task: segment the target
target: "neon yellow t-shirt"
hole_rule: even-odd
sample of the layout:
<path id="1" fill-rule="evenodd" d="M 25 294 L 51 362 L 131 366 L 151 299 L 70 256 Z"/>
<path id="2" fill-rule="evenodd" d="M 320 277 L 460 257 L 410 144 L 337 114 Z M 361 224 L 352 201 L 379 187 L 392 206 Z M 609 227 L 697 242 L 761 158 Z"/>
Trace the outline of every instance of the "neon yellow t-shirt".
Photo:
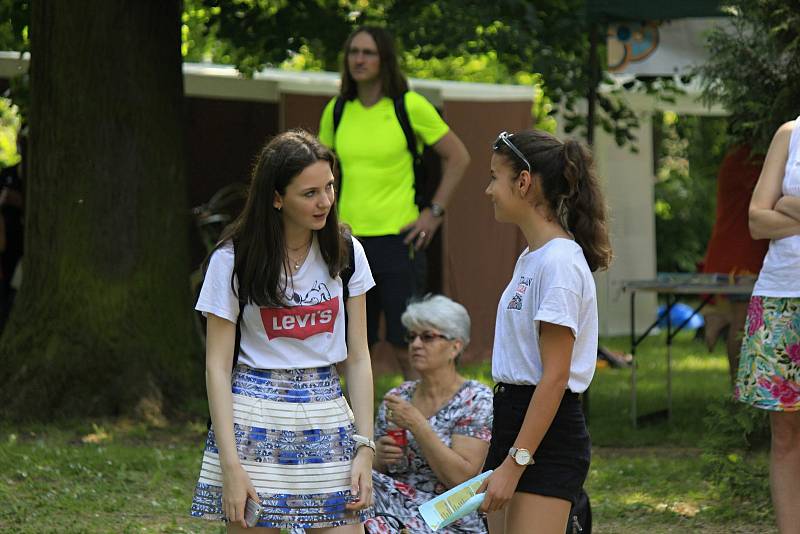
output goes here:
<path id="1" fill-rule="evenodd" d="M 336 150 L 343 176 L 338 205 L 340 219 L 351 226 L 354 234 L 360 236 L 397 235 L 402 228 L 420 216 L 414 201 L 414 184 L 413 161 L 391 99 L 385 97 L 372 106 L 366 109 L 357 98 L 345 103 L 341 120 L 334 139 L 333 130 L 333 112 L 335 98 L 330 101 L 324 110 L 320 122 L 319 137 L 323 144 Z M 429 145 L 435 144 L 450 130 L 431 103 L 418 93 L 406 92 L 405 103 L 411 125 L 418 139 Z"/>

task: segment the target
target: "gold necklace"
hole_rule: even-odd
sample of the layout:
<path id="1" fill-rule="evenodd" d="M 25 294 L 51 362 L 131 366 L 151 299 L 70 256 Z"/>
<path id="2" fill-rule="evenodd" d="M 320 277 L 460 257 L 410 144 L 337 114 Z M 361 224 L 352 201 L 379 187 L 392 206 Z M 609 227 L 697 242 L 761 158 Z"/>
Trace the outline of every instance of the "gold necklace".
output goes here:
<path id="1" fill-rule="evenodd" d="M 300 268 L 304 262 L 308 255 L 310 251 L 312 241 L 309 241 L 306 245 L 307 249 L 303 255 L 300 259 L 295 259 L 291 257 L 287 252 L 288 259 L 292 262 L 292 265 L 294 272 L 298 272 Z"/>
<path id="2" fill-rule="evenodd" d="M 293 248 L 288 246 L 288 243 L 286 248 L 290 251 L 295 252 L 308 247 L 313 240 L 313 236 L 309 239 L 310 240 L 299 247 Z"/>

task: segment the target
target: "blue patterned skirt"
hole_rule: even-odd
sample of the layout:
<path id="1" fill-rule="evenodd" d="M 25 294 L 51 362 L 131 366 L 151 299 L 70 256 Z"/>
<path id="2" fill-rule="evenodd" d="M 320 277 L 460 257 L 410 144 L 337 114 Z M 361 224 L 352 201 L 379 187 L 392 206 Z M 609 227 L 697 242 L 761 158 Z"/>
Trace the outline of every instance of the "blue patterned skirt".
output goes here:
<path id="1" fill-rule="evenodd" d="M 351 463 L 356 446 L 351 437 L 355 431 L 353 414 L 342 394 L 338 375 L 334 366 L 309 369 L 260 370 L 238 365 L 232 376 L 234 434 L 241 465 L 248 473 L 264 509 L 257 527 L 280 528 L 312 528 L 331 527 L 362 522 L 372 515 L 372 510 L 357 512 L 345 510 L 345 502 L 350 495 Z M 222 505 L 222 474 L 213 425 L 207 438 L 200 475 L 192 500 L 191 515 L 213 520 L 225 520 Z"/>

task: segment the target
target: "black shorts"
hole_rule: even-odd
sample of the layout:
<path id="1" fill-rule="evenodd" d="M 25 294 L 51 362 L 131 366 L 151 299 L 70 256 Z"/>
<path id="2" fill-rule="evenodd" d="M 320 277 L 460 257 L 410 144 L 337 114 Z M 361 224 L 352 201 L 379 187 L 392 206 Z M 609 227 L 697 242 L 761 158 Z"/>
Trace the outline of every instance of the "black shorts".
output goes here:
<path id="1" fill-rule="evenodd" d="M 405 234 L 358 238 L 364 248 L 376 286 L 367 293 L 366 301 L 367 307 L 367 327 L 368 341 L 371 346 L 378 341 L 378 329 L 381 312 L 384 312 L 386 321 L 386 341 L 397 347 L 407 347 L 404 339 L 405 330 L 401 322 L 401 317 L 409 301 L 415 293 L 417 275 L 416 268 L 419 258 L 420 251 L 414 251 L 412 246 L 403 242 Z"/>
<path id="2" fill-rule="evenodd" d="M 578 394 L 566 391 L 555 416 L 549 428 L 533 456 L 535 463 L 526 467 L 518 483 L 516 491 L 560 498 L 574 503 L 588 474 L 591 452 L 591 443 Z M 536 387 L 498 383 L 494 389 L 494 411 L 491 442 L 483 470 L 496 469 L 506 458 L 517 437 L 534 391 Z"/>

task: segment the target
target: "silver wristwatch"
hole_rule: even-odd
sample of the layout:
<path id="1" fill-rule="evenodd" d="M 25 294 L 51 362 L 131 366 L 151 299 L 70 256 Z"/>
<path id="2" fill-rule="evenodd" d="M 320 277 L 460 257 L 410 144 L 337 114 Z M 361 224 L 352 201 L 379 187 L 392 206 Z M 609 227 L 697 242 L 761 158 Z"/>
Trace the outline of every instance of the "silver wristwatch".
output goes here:
<path id="1" fill-rule="evenodd" d="M 508 454 L 511 456 L 518 465 L 523 466 L 531 465 L 535 463 L 532 456 L 531 452 L 527 449 L 514 447 L 512 446 L 509 450 Z"/>
<path id="2" fill-rule="evenodd" d="M 356 452 L 361 446 L 366 446 L 370 448 L 375 454 L 376 450 L 376 446 L 374 441 L 364 436 L 356 434 L 352 434 L 352 439 L 357 443 L 355 448 Z"/>
<path id="3" fill-rule="evenodd" d="M 430 206 L 431 211 L 432 215 L 438 218 L 443 216 L 445 211 L 443 207 L 439 204 L 433 202 Z"/>

